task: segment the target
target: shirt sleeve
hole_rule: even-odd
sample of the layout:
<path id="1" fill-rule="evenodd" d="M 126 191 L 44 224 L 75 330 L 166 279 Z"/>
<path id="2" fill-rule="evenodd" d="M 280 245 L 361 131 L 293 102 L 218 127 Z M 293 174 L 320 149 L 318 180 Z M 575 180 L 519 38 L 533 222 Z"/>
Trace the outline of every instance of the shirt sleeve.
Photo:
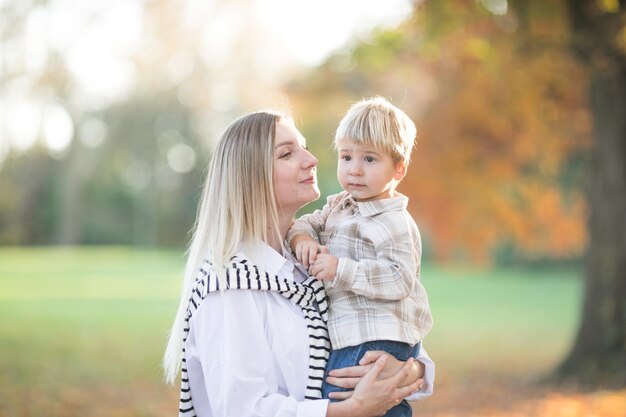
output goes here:
<path id="1" fill-rule="evenodd" d="M 371 241 L 375 248 L 376 259 L 361 259 L 357 261 L 343 257 L 338 259 L 336 277 L 329 285 L 344 290 L 348 290 L 371 299 L 392 300 L 404 299 L 411 294 L 418 276 L 421 249 L 419 237 L 413 235 L 402 217 L 398 216 L 394 219 L 389 216 L 385 222 L 380 224 L 376 227 L 370 228 L 362 238 Z"/>
<path id="2" fill-rule="evenodd" d="M 414 358 L 425 365 L 424 381 L 420 389 L 404 399 L 408 401 L 415 401 L 423 399 L 432 395 L 433 394 L 435 377 L 435 365 L 422 345 L 418 355 Z"/>
<path id="3" fill-rule="evenodd" d="M 200 401 L 205 409 L 209 409 L 212 416 L 222 416 L 263 417 L 267 416 L 294 417 L 321 417 L 326 415 L 328 400 L 298 401 L 281 386 L 281 376 L 270 350 L 270 342 L 266 328 L 278 321 L 267 317 L 267 294 L 262 291 L 238 290 L 212 293 L 205 298 L 192 318 L 189 335 L 186 345 L 187 364 L 193 401 L 197 409 Z"/>
<path id="4" fill-rule="evenodd" d="M 327 203 L 320 209 L 316 210 L 312 213 L 304 215 L 297 219 L 292 225 L 287 234 L 286 238 L 288 243 L 297 235 L 305 234 L 311 236 L 319 242 L 319 236 L 325 229 L 327 220 L 333 208 L 337 203 L 339 199 L 339 195 L 332 195 L 327 198 Z"/>

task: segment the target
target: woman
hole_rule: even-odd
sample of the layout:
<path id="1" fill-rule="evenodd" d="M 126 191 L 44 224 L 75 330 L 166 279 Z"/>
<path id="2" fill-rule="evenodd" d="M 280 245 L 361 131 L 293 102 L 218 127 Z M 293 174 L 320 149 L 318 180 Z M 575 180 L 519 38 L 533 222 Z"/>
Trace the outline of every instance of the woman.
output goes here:
<path id="1" fill-rule="evenodd" d="M 241 117 L 228 127 L 215 151 L 205 186 L 188 255 L 181 300 L 164 359 L 166 378 L 172 384 L 182 362 L 180 415 L 222 416 L 379 416 L 410 394 L 417 391 L 421 383 L 412 359 L 403 364 L 385 355 L 370 352 L 361 363 L 374 362 L 369 366 L 340 370 L 329 382 L 352 388 L 360 380 L 354 391 L 335 397 L 344 401 L 333 403 L 320 399 L 320 387 L 329 347 L 324 321 L 325 310 L 323 290 L 314 278 L 310 278 L 285 249 L 283 242 L 296 212 L 306 204 L 319 198 L 316 177 L 317 160 L 307 151 L 304 139 L 289 118 L 275 112 L 258 112 Z"/>

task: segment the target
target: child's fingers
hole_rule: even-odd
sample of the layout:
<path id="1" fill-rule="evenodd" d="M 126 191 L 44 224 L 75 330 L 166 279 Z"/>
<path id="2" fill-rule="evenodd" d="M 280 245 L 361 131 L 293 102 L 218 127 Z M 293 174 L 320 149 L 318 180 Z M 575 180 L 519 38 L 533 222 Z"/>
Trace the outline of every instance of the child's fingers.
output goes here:
<path id="1" fill-rule="evenodd" d="M 329 273 L 328 272 L 325 267 L 318 267 L 315 275 L 316 277 L 317 278 L 321 280 L 328 280 L 331 278 Z"/>
<path id="2" fill-rule="evenodd" d="M 301 245 L 297 254 L 297 257 L 298 261 L 302 263 L 305 268 L 308 268 L 308 262 L 307 249 L 305 245 Z"/>
<path id="3" fill-rule="evenodd" d="M 325 268 L 321 265 L 321 264 L 317 263 L 313 265 L 312 265 L 310 269 L 309 270 L 310 275 L 314 276 L 319 280 L 327 280 L 332 278 L 327 272 Z"/>
<path id="4" fill-rule="evenodd" d="M 306 251 L 307 252 L 303 253 L 303 257 L 307 260 L 304 262 L 306 262 L 308 266 L 312 266 L 314 263 L 316 259 L 317 253 L 317 244 L 311 244 L 306 247 Z"/>
<path id="5" fill-rule="evenodd" d="M 315 261 L 317 256 L 318 249 L 317 251 L 317 246 L 310 248 L 308 261 L 311 266 Z"/>
<path id="6" fill-rule="evenodd" d="M 310 275 L 315 276 L 317 279 L 317 275 L 321 269 L 318 264 L 312 264 L 308 270 Z"/>
<path id="7" fill-rule="evenodd" d="M 294 252 L 296 259 L 300 262 L 302 262 L 302 246 L 300 245 L 296 245 Z"/>
<path id="8" fill-rule="evenodd" d="M 306 246 L 304 246 L 302 250 L 302 255 L 301 253 L 302 259 L 301 257 L 300 262 L 305 266 L 303 267 L 307 268 L 311 265 L 309 262 L 309 248 Z"/>

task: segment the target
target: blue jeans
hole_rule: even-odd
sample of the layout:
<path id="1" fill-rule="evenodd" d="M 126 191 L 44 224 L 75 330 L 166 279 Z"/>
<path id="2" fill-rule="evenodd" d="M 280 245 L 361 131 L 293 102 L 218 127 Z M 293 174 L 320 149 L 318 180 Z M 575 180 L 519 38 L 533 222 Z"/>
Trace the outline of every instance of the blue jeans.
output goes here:
<path id="1" fill-rule="evenodd" d="M 417 357 L 420 349 L 420 342 L 413 346 L 402 342 L 384 340 L 382 341 L 373 341 L 332 351 L 326 368 L 326 377 L 331 370 L 358 365 L 360 360 L 367 351 L 372 350 L 378 350 L 385 351 L 399 360 L 405 361 L 412 357 Z M 389 410 L 384 417 L 412 417 L 412 409 L 406 400 L 403 401 Z M 329 392 L 344 391 L 347 389 L 334 386 L 329 384 L 324 380 L 322 387 L 323 398 L 328 398 Z"/>

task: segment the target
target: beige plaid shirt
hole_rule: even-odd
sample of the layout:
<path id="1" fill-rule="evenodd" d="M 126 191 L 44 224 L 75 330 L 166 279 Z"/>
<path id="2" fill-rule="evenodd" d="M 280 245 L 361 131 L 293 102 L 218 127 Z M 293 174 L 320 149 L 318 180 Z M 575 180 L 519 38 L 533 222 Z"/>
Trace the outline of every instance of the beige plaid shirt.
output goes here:
<path id="1" fill-rule="evenodd" d="M 327 247 L 339 260 L 335 280 L 324 282 L 330 303 L 328 327 L 333 349 L 356 345 L 375 340 L 390 340 L 403 342 L 413 345 L 422 340 L 432 327 L 432 319 L 426 292 L 420 281 L 421 238 L 417 226 L 407 210 L 408 198 L 400 194 L 393 198 L 358 203 L 346 191 L 328 197 L 327 203 L 323 208 L 296 220 L 288 233 L 288 240 L 299 234 L 308 234 Z"/>

